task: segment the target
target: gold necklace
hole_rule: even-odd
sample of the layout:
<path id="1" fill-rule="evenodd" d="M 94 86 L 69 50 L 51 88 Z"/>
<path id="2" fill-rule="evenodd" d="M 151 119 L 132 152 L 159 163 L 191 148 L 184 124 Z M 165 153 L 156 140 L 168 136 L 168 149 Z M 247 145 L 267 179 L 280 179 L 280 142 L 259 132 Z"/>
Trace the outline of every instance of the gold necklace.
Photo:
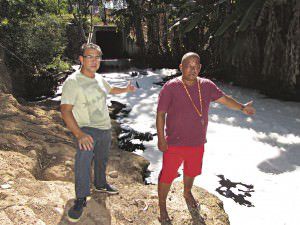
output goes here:
<path id="1" fill-rule="evenodd" d="M 200 87 L 200 80 L 197 79 L 198 89 L 199 96 L 200 108 L 201 112 L 199 111 L 191 97 L 190 93 L 189 93 L 187 88 L 183 81 L 183 80 L 178 79 L 181 81 L 181 82 L 191 102 L 195 110 L 201 119 L 202 115 L 202 99 Z M 202 118 L 202 120 L 202 125 L 204 122 Z"/>

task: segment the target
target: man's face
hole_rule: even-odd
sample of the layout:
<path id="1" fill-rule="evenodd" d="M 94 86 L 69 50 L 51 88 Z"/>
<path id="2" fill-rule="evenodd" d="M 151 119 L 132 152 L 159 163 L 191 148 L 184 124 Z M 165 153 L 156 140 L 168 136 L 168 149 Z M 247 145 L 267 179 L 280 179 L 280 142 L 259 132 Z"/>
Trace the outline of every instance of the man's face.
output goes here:
<path id="1" fill-rule="evenodd" d="M 187 80 L 188 81 L 193 81 L 198 78 L 197 77 L 200 72 L 201 68 L 201 66 L 199 58 L 195 57 L 188 57 L 190 58 L 186 58 L 179 67 L 182 72 L 183 79 Z"/>
<path id="2" fill-rule="evenodd" d="M 96 73 L 100 66 L 101 57 L 101 53 L 98 51 L 94 49 L 87 49 L 84 51 L 84 55 L 79 58 L 82 65 L 82 68 L 87 71 L 91 73 Z"/>

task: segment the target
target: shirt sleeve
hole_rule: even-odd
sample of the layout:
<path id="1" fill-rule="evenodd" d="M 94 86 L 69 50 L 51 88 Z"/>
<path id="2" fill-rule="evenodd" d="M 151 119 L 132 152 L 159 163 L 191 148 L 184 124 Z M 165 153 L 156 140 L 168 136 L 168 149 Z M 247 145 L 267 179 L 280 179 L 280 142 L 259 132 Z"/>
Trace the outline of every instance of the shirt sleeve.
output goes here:
<path id="1" fill-rule="evenodd" d="M 102 79 L 103 85 L 107 92 L 108 93 L 111 91 L 112 87 L 103 77 Z"/>
<path id="2" fill-rule="evenodd" d="M 215 83 L 209 80 L 210 93 L 210 97 L 211 101 L 215 101 L 224 96 L 225 95 L 223 91 L 217 87 Z"/>
<path id="3" fill-rule="evenodd" d="M 161 91 L 160 92 L 158 99 L 157 112 L 168 112 L 168 110 L 171 104 L 172 100 L 172 96 L 171 89 L 169 83 L 166 83 L 163 87 Z"/>
<path id="4" fill-rule="evenodd" d="M 61 105 L 63 104 L 67 104 L 74 105 L 76 101 L 78 92 L 78 88 L 76 84 L 73 80 L 66 80 L 63 85 L 62 90 L 61 101 Z"/>

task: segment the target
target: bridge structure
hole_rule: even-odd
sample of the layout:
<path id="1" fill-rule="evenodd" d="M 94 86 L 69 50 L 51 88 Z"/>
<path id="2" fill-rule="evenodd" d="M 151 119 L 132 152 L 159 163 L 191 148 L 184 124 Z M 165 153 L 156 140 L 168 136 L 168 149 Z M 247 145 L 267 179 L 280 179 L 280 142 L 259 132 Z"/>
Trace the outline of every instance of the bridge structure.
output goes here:
<path id="1" fill-rule="evenodd" d="M 131 38 L 126 36 L 123 31 L 118 30 L 116 26 L 98 25 L 93 26 L 93 30 L 91 38 L 91 42 L 96 44 L 100 46 L 102 50 L 103 54 L 103 58 L 100 70 L 107 70 L 120 69 L 132 66 L 133 59 L 139 52 L 139 48 Z"/>

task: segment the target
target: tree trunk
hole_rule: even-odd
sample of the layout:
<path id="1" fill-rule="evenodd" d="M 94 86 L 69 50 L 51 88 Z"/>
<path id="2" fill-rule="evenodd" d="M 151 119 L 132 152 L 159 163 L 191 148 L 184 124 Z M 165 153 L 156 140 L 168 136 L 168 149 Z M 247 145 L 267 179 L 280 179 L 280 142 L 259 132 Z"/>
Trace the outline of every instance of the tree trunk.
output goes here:
<path id="1" fill-rule="evenodd" d="M 78 27 L 78 32 L 80 39 L 79 37 L 81 44 L 82 44 L 86 42 L 86 38 L 83 24 L 82 17 L 80 9 L 80 3 L 79 6 L 77 14 L 74 11 L 73 4 L 72 6 L 72 1 L 70 0 L 68 0 L 70 10 L 73 14 L 75 23 Z"/>
<path id="2" fill-rule="evenodd" d="M 299 67 L 300 57 L 300 8 L 300 2 L 293 1 L 294 3 L 294 11 L 293 16 L 288 29 L 287 38 L 287 42 L 285 50 L 284 58 L 283 73 L 281 78 L 287 87 L 288 89 L 293 90 L 297 84 L 297 77 L 299 80 L 300 76 L 300 71 Z"/>
<path id="3" fill-rule="evenodd" d="M 161 44 L 162 50 L 164 55 L 169 55 L 170 53 L 170 49 L 168 43 L 168 16 L 166 11 L 160 15 L 161 21 Z M 166 7 L 167 6 L 163 3 L 162 7 Z"/>
<path id="4" fill-rule="evenodd" d="M 147 41 L 147 55 L 149 56 L 151 63 L 154 67 L 159 66 L 160 63 L 161 65 L 160 54 L 161 56 L 159 29 L 159 16 L 151 14 L 147 18 L 147 26 L 148 30 L 147 35 L 148 36 Z M 150 12 L 156 9 L 154 3 L 149 3 L 149 12 Z"/>
<path id="5" fill-rule="evenodd" d="M 280 35 L 280 28 L 277 21 L 277 16 L 276 18 L 275 13 L 274 6 L 272 6 L 269 12 L 268 19 L 268 23 L 266 33 L 267 33 L 267 37 L 264 49 L 264 55 L 262 72 L 263 78 L 262 76 L 263 80 L 264 81 L 272 84 L 267 87 L 268 88 L 275 88 L 270 86 L 274 85 L 277 86 L 278 82 L 278 78 L 281 77 L 282 67 L 282 57 L 284 50 L 284 44 L 282 39 Z"/>
<path id="6" fill-rule="evenodd" d="M 142 19 L 141 8 L 138 2 L 133 0 L 128 0 L 128 3 L 132 13 L 133 17 L 133 21 L 135 29 L 136 35 L 136 42 L 138 46 L 140 49 L 140 53 L 142 56 L 145 52 L 145 45 L 143 28 L 142 23 Z"/>

